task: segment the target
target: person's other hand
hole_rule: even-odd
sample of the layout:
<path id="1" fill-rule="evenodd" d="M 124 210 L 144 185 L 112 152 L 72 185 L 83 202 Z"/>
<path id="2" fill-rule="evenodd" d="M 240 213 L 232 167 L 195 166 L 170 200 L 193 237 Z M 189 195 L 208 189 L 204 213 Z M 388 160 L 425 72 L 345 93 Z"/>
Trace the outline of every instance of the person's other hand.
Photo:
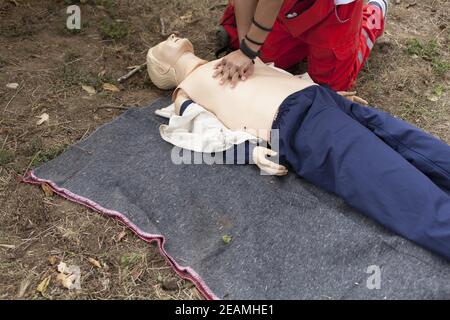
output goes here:
<path id="1" fill-rule="evenodd" d="M 357 103 L 364 105 L 369 105 L 369 102 L 357 96 L 357 92 L 353 92 L 342 91 L 338 92 L 338 94 L 354 102 Z"/>
<path id="2" fill-rule="evenodd" d="M 253 160 L 258 167 L 263 171 L 270 175 L 279 176 L 284 176 L 288 174 L 288 169 L 285 167 L 267 159 L 268 156 L 272 156 L 274 157 L 278 154 L 274 151 L 263 147 L 258 146 L 253 149 Z"/>
<path id="3" fill-rule="evenodd" d="M 254 71 L 254 65 L 253 61 L 249 58 L 240 50 L 236 50 L 220 60 L 214 67 L 214 72 L 213 77 L 220 79 L 220 83 L 223 85 L 230 83 L 231 87 L 235 87 L 240 80 L 244 81 L 252 75 Z"/>

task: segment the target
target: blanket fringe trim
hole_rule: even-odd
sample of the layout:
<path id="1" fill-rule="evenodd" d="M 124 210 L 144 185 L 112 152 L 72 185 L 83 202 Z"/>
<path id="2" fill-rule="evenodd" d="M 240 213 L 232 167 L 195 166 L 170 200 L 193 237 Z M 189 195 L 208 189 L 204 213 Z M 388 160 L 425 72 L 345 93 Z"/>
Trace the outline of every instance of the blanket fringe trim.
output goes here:
<path id="1" fill-rule="evenodd" d="M 22 179 L 22 182 L 33 185 L 41 185 L 46 184 L 58 195 L 74 203 L 80 204 L 93 210 L 98 213 L 108 217 L 116 219 L 124 224 L 141 239 L 148 243 L 156 242 L 161 254 L 171 266 L 172 268 L 181 278 L 192 282 L 203 296 L 209 300 L 220 300 L 193 269 L 189 267 L 184 267 L 178 264 L 164 249 L 165 237 L 162 235 L 157 235 L 146 233 L 140 229 L 134 224 L 123 214 L 119 212 L 107 209 L 91 200 L 75 194 L 66 189 L 58 187 L 53 181 L 38 178 L 33 171 L 29 171 Z"/>

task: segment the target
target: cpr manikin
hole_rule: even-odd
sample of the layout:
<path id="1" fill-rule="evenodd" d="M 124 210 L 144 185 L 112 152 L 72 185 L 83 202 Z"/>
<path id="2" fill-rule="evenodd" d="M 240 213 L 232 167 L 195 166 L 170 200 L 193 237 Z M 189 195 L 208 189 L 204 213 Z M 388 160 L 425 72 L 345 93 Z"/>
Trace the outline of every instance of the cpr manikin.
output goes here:
<path id="1" fill-rule="evenodd" d="M 186 39 L 171 36 L 165 41 L 150 49 L 148 56 L 148 69 L 150 77 L 154 84 L 163 89 L 176 89 L 173 96 L 177 111 L 190 100 L 210 111 L 228 128 L 233 130 L 269 133 L 257 136 L 272 143 L 270 131 L 278 130 L 280 166 L 266 158 L 275 154 L 271 149 L 256 146 L 252 153 L 254 162 L 263 170 L 275 175 L 285 175 L 289 170 L 306 180 L 341 197 L 346 203 L 395 232 L 445 257 L 450 260 L 450 148 L 447 144 L 411 125 L 377 109 L 366 107 L 343 97 L 333 91 L 277 70 L 256 61 L 254 74 L 244 82 L 239 82 L 235 88 L 221 85 L 212 75 L 216 61 L 208 62 L 195 56 L 192 44 Z M 274 197 L 278 191 L 274 190 Z"/>

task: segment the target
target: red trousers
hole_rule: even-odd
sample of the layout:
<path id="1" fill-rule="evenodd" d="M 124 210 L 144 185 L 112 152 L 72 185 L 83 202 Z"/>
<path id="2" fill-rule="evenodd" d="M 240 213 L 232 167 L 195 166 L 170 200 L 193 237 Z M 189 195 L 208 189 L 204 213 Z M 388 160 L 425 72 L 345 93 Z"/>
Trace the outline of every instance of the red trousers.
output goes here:
<path id="1" fill-rule="evenodd" d="M 308 72 L 316 83 L 329 85 L 333 90 L 347 90 L 351 88 L 369 56 L 375 41 L 384 32 L 384 19 L 380 8 L 375 5 L 363 5 L 363 0 L 357 0 L 348 4 L 336 6 L 334 0 L 285 0 L 273 29 L 261 50 L 261 59 L 265 62 L 274 62 L 276 66 L 285 69 L 292 67 L 306 58 L 308 59 Z M 235 49 L 239 48 L 239 41 L 233 3 L 231 0 L 221 21 L 221 23 L 231 37 L 231 46 Z"/>

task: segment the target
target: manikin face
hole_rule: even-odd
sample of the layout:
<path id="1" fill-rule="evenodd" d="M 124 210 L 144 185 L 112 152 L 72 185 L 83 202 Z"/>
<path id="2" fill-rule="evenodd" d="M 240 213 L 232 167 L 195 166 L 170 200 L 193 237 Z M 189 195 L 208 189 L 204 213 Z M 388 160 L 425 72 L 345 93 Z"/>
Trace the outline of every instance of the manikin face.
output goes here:
<path id="1" fill-rule="evenodd" d="M 172 34 L 166 41 L 159 43 L 154 49 L 153 54 L 158 61 L 162 64 L 169 68 L 174 67 L 176 63 L 183 54 L 188 53 L 194 53 L 194 49 L 192 43 L 187 39 L 178 37 Z"/>

